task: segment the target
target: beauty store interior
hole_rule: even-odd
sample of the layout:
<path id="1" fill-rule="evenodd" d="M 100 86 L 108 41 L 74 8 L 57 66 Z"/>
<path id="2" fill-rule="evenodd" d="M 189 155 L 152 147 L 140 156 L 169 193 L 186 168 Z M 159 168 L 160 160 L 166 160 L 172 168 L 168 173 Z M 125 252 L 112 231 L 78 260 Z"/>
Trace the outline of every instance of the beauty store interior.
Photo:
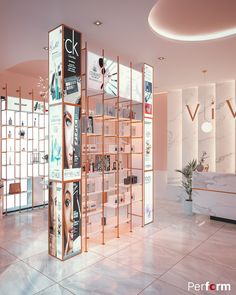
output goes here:
<path id="1" fill-rule="evenodd" d="M 236 294 L 236 175 L 236 122 L 236 61 L 235 57 L 236 35 L 236 6 L 233 0 L 228 2 L 207 0 L 203 1 L 167 0 L 129 1 L 125 3 L 118 1 L 59 1 L 32 3 L 26 0 L 20 3 L 2 3 L 0 23 L 2 39 L 0 66 L 0 284 L 0 295 L 97 294 L 171 295 L 188 294 L 207 294 L 211 291 L 227 294 Z"/>

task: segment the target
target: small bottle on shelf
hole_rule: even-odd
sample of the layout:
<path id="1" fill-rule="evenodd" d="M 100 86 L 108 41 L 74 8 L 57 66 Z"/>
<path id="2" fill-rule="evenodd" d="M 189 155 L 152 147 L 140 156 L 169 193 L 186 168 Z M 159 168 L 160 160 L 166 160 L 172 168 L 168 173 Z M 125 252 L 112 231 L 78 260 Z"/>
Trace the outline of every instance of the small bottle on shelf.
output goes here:
<path id="1" fill-rule="evenodd" d="M 11 134 L 12 136 L 10 129 L 8 133 L 8 138 L 11 138 Z"/>
<path id="2" fill-rule="evenodd" d="M 12 125 L 12 118 L 10 116 L 8 123 L 10 125 Z"/>
<path id="3" fill-rule="evenodd" d="M 36 127 L 36 122 L 37 124 L 36 119 L 36 118 L 34 118 L 34 127 Z"/>

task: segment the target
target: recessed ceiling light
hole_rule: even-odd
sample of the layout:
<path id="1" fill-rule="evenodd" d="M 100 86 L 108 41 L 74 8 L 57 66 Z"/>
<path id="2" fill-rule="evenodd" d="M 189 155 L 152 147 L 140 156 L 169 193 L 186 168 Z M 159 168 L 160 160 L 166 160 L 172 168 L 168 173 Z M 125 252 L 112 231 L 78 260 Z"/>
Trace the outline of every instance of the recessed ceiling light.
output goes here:
<path id="1" fill-rule="evenodd" d="M 165 60 L 165 57 L 161 56 L 157 58 L 159 59 L 158 60 L 162 61 Z"/>
<path id="2" fill-rule="evenodd" d="M 44 45 L 43 50 L 48 51 L 48 47 L 46 45 L 45 47 Z"/>
<path id="3" fill-rule="evenodd" d="M 96 20 L 93 24 L 97 26 L 103 25 L 102 24 L 102 22 L 98 20 Z"/>

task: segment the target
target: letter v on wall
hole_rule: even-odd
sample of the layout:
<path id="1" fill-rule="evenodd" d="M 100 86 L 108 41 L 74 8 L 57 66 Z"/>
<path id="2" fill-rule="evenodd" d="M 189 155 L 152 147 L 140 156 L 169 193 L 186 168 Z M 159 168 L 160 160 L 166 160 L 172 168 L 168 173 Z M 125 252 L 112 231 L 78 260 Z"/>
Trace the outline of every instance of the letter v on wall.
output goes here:
<path id="1" fill-rule="evenodd" d="M 236 118 L 236 112 L 234 112 L 234 111 L 231 104 L 230 100 L 228 100 L 230 99 L 226 100 L 228 106 L 234 118 Z"/>
<path id="2" fill-rule="evenodd" d="M 192 121 L 194 121 L 195 118 L 200 105 L 199 103 L 198 103 L 194 113 L 193 116 L 190 108 L 189 105 L 186 105 L 187 109 Z"/>

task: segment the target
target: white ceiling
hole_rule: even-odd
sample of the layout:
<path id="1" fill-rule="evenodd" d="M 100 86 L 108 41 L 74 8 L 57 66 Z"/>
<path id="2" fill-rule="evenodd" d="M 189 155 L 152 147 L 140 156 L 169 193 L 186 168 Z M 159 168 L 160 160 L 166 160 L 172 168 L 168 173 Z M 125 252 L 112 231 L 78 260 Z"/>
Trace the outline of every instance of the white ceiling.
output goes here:
<path id="1" fill-rule="evenodd" d="M 213 41 L 193 42 L 170 41 L 153 33 L 148 24 L 148 16 L 151 9 L 157 1 L 153 0 L 49 0 L 34 1 L 30 0 L 15 0 L 7 1 L 1 0 L 0 21 L 1 48 L 0 71 L 11 68 L 17 72 L 23 73 L 34 76 L 47 72 L 47 52 L 41 49 L 47 45 L 48 31 L 62 23 L 66 24 L 83 32 L 83 40 L 88 42 L 89 46 L 92 50 L 105 49 L 108 56 L 112 58 L 119 54 L 121 63 L 132 61 L 135 66 L 145 62 L 153 65 L 155 69 L 155 92 L 197 85 L 203 83 L 202 69 L 208 69 L 207 81 L 214 82 L 236 79 L 236 37 L 230 37 Z M 98 19 L 103 22 L 103 26 L 97 27 L 92 23 Z M 25 66 L 28 61 L 39 61 L 44 59 L 44 62 L 32 62 L 30 67 Z M 164 61 L 158 61 L 159 56 L 167 57 Z M 215 7 L 210 7 L 213 13 Z M 23 62 L 23 65 L 14 66 Z M 222 0 L 227 5 L 227 0 Z M 190 11 L 194 15 L 196 11 Z M 201 22 L 201 14 L 198 21 Z M 180 23 L 184 19 L 179 19 Z"/>

